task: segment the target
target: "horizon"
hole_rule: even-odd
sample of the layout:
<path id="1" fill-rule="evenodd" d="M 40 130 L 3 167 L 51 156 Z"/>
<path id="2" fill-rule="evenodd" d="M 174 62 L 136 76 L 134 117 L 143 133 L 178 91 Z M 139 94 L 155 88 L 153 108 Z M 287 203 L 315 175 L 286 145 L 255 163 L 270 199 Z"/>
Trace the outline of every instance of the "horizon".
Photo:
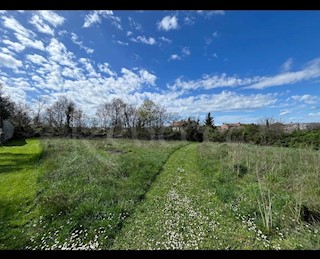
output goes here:
<path id="1" fill-rule="evenodd" d="M 32 105 L 38 97 L 45 97 L 49 105 L 63 95 L 71 99 L 90 116 L 93 116 L 99 104 L 110 101 L 114 98 L 119 98 L 138 107 L 146 98 L 164 106 L 168 112 L 177 112 L 182 118 L 193 117 L 203 120 L 209 111 L 214 118 L 215 125 L 219 126 L 225 123 L 256 123 L 267 117 L 271 117 L 283 123 L 315 123 L 320 121 L 319 99 L 320 59 L 319 49 L 320 41 L 320 11 L 171 11 L 1 11 L 0 26 L 0 80 L 5 94 L 9 95 L 12 101 Z"/>

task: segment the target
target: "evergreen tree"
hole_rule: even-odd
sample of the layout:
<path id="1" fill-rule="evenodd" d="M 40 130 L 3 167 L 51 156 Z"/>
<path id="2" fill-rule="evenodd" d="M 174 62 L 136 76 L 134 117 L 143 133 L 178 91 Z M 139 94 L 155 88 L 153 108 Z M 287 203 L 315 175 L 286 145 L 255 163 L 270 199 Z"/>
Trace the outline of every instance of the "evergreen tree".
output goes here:
<path id="1" fill-rule="evenodd" d="M 214 125 L 214 118 L 211 116 L 210 112 L 209 112 L 206 117 L 205 122 L 205 126 L 213 127 Z"/>

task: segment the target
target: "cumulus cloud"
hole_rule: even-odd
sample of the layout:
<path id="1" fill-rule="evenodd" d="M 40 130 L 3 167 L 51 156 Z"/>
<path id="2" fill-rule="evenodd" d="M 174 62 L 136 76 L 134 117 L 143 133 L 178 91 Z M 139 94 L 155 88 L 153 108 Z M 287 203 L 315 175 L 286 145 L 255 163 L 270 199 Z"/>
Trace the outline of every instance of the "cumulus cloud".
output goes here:
<path id="1" fill-rule="evenodd" d="M 98 68 L 100 71 L 105 73 L 109 75 L 110 76 L 117 76 L 117 74 L 113 71 L 110 69 L 110 64 L 106 63 L 102 63 L 104 64 L 98 64 Z"/>
<path id="2" fill-rule="evenodd" d="M 24 47 L 21 43 L 15 42 L 13 42 L 7 39 L 4 39 L 2 42 L 6 44 L 7 46 L 8 44 L 8 48 L 13 51 L 20 52 L 24 50 L 25 49 L 25 45 Z"/>
<path id="3" fill-rule="evenodd" d="M 12 30 L 18 34 L 25 37 L 26 38 L 36 35 L 31 31 L 27 29 L 19 23 L 16 19 L 11 16 L 10 17 L 2 16 L 3 24 L 6 28 L 8 28 Z"/>
<path id="4" fill-rule="evenodd" d="M 62 65 L 68 66 L 72 68 L 76 66 L 75 62 L 72 61 L 73 57 L 74 56 L 72 52 L 67 50 L 66 46 L 61 42 L 56 39 L 57 38 L 52 38 L 50 43 L 46 48 L 46 50 L 50 56 L 50 59 Z"/>
<path id="5" fill-rule="evenodd" d="M 40 65 L 45 64 L 43 63 L 48 63 L 48 60 L 44 57 L 40 55 L 36 54 L 28 54 L 27 56 L 26 54 L 26 59 L 30 61 L 35 64 Z"/>
<path id="6" fill-rule="evenodd" d="M 4 53 L 0 53 L 0 66 L 9 67 L 7 68 L 17 69 L 17 68 L 22 66 L 22 62 L 21 61 L 16 59 L 9 55 Z"/>
<path id="7" fill-rule="evenodd" d="M 3 16 L 5 17 L 2 17 L 4 26 L 14 31 L 15 36 L 20 42 L 24 47 L 29 47 L 41 50 L 44 50 L 44 45 L 42 41 L 38 40 L 33 40 L 33 38 L 37 35 L 32 31 L 27 29 L 23 26 L 15 19 L 13 17 L 9 17 Z"/>
<path id="8" fill-rule="evenodd" d="M 54 36 L 54 30 L 47 24 L 44 21 L 41 17 L 37 15 L 33 15 L 30 21 L 31 24 L 35 26 L 38 31 L 40 32 Z"/>
<path id="9" fill-rule="evenodd" d="M 65 18 L 58 14 L 53 11 L 43 10 L 41 11 L 39 11 L 40 16 L 45 20 L 55 27 L 59 26 L 63 24 L 65 20 Z"/>
<path id="10" fill-rule="evenodd" d="M 178 18 L 175 16 L 166 16 L 159 22 L 158 23 L 158 30 L 166 30 L 164 31 L 174 30 L 179 28 L 178 23 Z"/>

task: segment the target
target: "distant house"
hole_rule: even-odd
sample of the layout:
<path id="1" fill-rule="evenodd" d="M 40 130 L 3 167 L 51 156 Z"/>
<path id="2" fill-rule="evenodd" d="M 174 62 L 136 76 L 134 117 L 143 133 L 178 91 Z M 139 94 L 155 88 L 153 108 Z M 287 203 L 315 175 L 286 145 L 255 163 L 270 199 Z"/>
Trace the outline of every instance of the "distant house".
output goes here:
<path id="1" fill-rule="evenodd" d="M 173 121 L 172 126 L 172 130 L 175 131 L 181 131 L 184 125 L 185 125 L 185 121 Z"/>
<path id="2" fill-rule="evenodd" d="M 228 123 L 223 123 L 223 125 L 221 125 L 220 130 L 220 131 L 224 131 L 229 130 L 234 128 L 238 128 L 244 125 L 239 122 L 237 123 L 232 123 L 226 124 Z"/>
<path id="3" fill-rule="evenodd" d="M 12 138 L 14 133 L 14 126 L 7 120 L 3 120 L 1 124 L 0 122 L 0 144 L 1 144 L 8 140 Z"/>
<path id="4" fill-rule="evenodd" d="M 296 130 L 309 130 L 320 129 L 320 123 L 292 123 L 288 124 L 285 124 L 284 127 L 284 132 L 286 133 L 290 133 Z"/>

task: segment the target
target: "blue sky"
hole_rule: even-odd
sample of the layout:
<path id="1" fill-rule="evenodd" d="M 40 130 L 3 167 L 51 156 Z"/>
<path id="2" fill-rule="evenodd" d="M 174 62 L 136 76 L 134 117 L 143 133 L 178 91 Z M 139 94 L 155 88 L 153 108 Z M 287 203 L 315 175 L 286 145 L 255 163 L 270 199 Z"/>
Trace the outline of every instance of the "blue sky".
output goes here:
<path id="1" fill-rule="evenodd" d="M 319 94 L 320 74 L 320 11 L 314 11 L 162 11 L 98 11 L 0 11 L 0 82 L 4 85 L 4 90 L 14 101 L 27 103 L 32 107 L 39 96 L 46 98 L 48 106 L 63 94 L 73 100 L 90 116 L 94 116 L 97 106 L 117 96 L 132 104 L 139 105 L 147 98 L 166 107 L 169 112 L 177 112 L 183 118 L 190 116 L 202 119 L 209 111 L 214 116 L 216 125 L 226 122 L 256 123 L 266 117 L 272 117 L 285 123 L 296 122 L 315 122 L 320 120 L 320 98 Z"/>

